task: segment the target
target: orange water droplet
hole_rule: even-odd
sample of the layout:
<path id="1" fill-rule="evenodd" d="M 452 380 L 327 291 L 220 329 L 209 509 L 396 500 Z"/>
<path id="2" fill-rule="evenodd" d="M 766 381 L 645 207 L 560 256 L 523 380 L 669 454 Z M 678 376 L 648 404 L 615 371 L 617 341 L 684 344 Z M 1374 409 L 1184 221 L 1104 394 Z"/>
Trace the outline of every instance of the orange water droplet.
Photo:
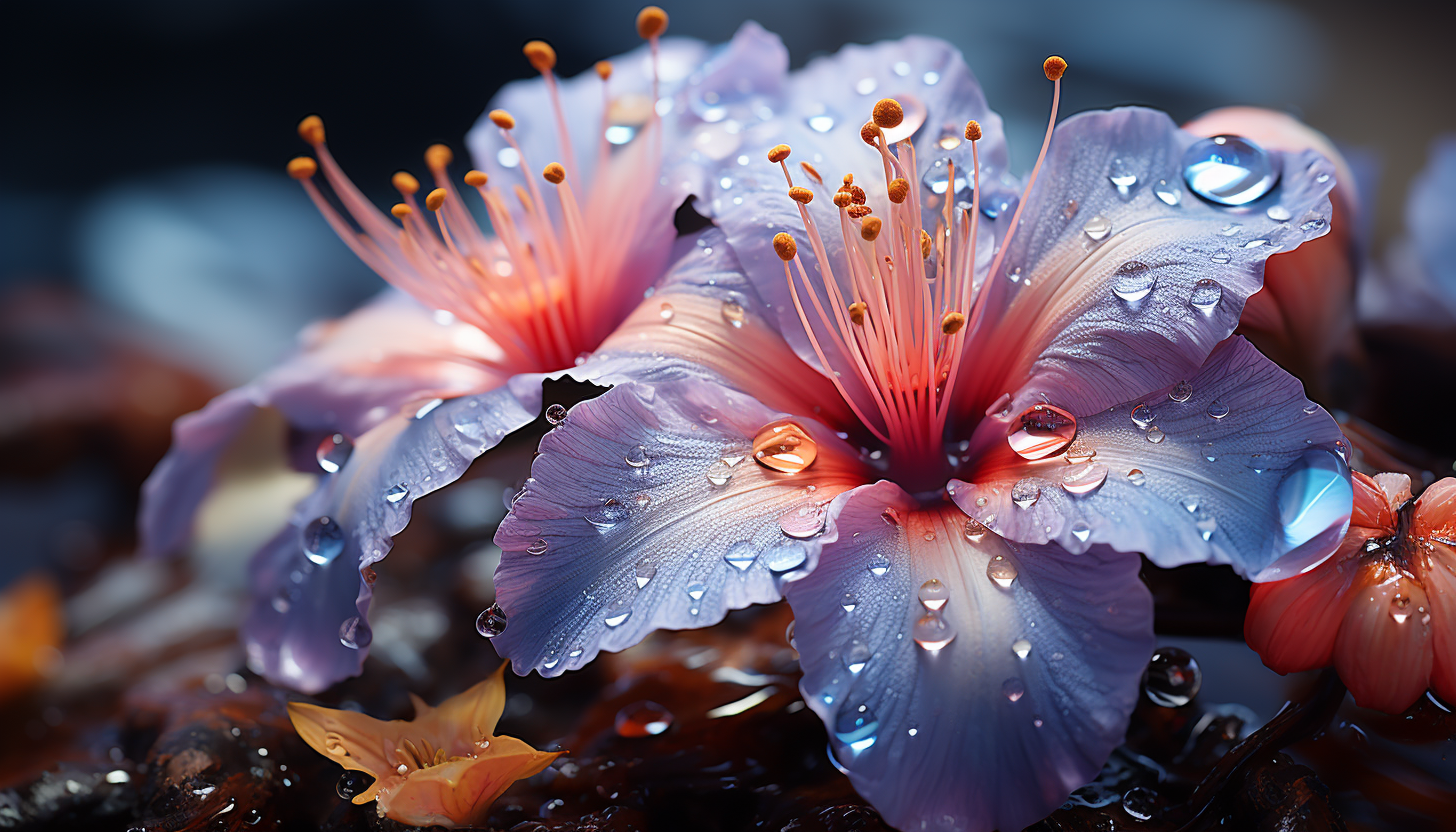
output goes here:
<path id="1" fill-rule="evenodd" d="M 761 428 L 754 438 L 753 457 L 758 463 L 772 470 L 790 474 L 798 473 L 811 466 L 817 457 L 817 445 L 803 428 L 791 420 L 784 419 L 772 422 Z"/>
<path id="2" fill-rule="evenodd" d="M 1038 404 L 1022 412 L 1013 422 L 1013 427 L 1007 438 L 1008 444 L 1020 456 L 1029 460 L 1041 459 L 1061 452 L 1071 444 L 1077 433 L 1077 420 L 1071 413 L 1051 405 Z"/>

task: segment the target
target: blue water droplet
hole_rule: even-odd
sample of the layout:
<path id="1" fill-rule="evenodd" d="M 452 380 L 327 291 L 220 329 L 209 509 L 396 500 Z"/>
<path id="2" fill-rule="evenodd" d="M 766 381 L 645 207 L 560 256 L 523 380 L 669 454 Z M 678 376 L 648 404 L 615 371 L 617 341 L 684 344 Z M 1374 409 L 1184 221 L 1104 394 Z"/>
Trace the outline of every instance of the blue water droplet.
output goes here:
<path id="1" fill-rule="evenodd" d="M 402 501 L 408 494 L 408 486 L 404 483 L 397 483 L 386 491 L 383 498 L 389 503 L 396 504 Z"/>
<path id="2" fill-rule="evenodd" d="M 741 541 L 732 545 L 723 557 L 726 562 L 740 571 L 746 571 L 754 562 L 758 554 L 756 547 L 750 541 Z"/>
<path id="3" fill-rule="evenodd" d="M 1227 206 L 1242 206 L 1257 200 L 1270 192 L 1278 181 L 1280 173 L 1278 160 L 1252 141 L 1238 136 L 1217 136 L 1196 142 L 1185 151 L 1182 162 L 1184 180 L 1194 194 L 1212 203 Z"/>
<path id="4" fill-rule="evenodd" d="M 1018 195 L 1009 191 L 1001 191 L 984 196 L 981 203 L 981 211 L 983 215 L 991 219 L 995 219 L 1003 214 L 1008 214 L 1014 211 L 1019 199 Z"/>
<path id="5" fill-rule="evenodd" d="M 1321 447 L 1307 451 L 1288 468 L 1277 490 L 1277 502 L 1284 538 L 1282 556 L 1252 578 L 1256 580 L 1272 580 L 1296 575 L 1321 562 L 1334 548 L 1348 527 L 1353 496 L 1348 466 L 1334 453 Z"/>
<path id="6" fill-rule="evenodd" d="M 302 531 L 301 536 L 303 550 L 308 559 L 317 565 L 327 565 L 342 552 L 345 543 L 343 531 L 337 523 L 328 516 L 313 519 Z"/>
<path id="7" fill-rule="evenodd" d="M 857 706 L 847 706 L 840 709 L 836 716 L 834 726 L 835 737 L 856 753 L 862 752 L 874 744 L 879 726 L 878 718 L 872 709 L 867 705 L 862 704 Z"/>
<path id="8" fill-rule="evenodd" d="M 808 551 L 804 544 L 797 541 L 786 541 L 767 550 L 764 555 L 765 564 L 772 571 L 778 573 L 786 572 L 795 569 L 804 564 L 807 559 Z"/>
<path id="9" fill-rule="evenodd" d="M 826 133 L 833 129 L 837 122 L 835 115 L 827 111 L 818 114 L 810 116 L 806 119 L 807 125 L 813 130 L 818 133 Z"/>
<path id="10" fill-rule="evenodd" d="M 973 190 L 968 172 L 960 166 L 956 167 L 954 181 L 951 181 L 949 160 L 942 158 L 931 163 L 921 178 L 922 183 L 934 195 L 944 195 L 953 188 L 955 202 L 969 205 L 973 195 Z"/>

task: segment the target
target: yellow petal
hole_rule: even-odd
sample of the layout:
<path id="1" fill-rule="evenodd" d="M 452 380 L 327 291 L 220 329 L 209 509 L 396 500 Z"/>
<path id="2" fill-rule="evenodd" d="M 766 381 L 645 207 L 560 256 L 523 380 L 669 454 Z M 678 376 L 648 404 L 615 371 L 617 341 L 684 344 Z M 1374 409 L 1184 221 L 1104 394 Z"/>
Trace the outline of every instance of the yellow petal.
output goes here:
<path id="1" fill-rule="evenodd" d="M 332 709 L 305 703 L 289 702 L 288 712 L 295 729 L 308 745 L 348 769 L 366 772 L 379 780 L 395 773 L 398 762 L 388 756 L 411 733 L 408 722 L 379 720 L 353 711 Z"/>
<path id="2" fill-rule="evenodd" d="M 417 697 L 412 697 L 417 712 L 411 726 L 415 735 L 428 740 L 438 747 L 452 750 L 471 745 L 478 739 L 491 736 L 503 711 L 505 699 L 503 675 L 507 665 L 503 664 L 490 677 L 435 707 L 429 706 Z"/>
<path id="3" fill-rule="evenodd" d="M 392 820 L 413 825 L 467 826 L 483 823 L 491 804 L 517 780 L 529 777 L 545 769 L 561 752 L 542 752 L 517 739 L 509 737 L 492 737 L 489 746 L 475 758 L 457 760 L 438 766 L 410 772 L 404 783 L 379 798 L 381 811 Z"/>

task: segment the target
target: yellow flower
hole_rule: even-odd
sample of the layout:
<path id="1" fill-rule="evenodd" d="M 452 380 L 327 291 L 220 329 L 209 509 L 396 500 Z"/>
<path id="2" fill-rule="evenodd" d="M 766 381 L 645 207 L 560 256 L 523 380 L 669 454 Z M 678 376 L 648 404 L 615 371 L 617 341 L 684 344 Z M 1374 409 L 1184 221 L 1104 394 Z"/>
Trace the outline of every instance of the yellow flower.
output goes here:
<path id="1" fill-rule="evenodd" d="M 539 752 L 519 739 L 493 734 L 505 700 L 502 666 L 494 675 L 434 708 L 411 694 L 416 713 L 414 720 L 381 721 L 360 713 L 294 702 L 287 706 L 295 729 L 309 745 L 347 769 L 364 772 L 376 778 L 372 786 L 352 799 L 357 805 L 376 799 L 379 814 L 408 825 L 458 827 L 482 823 L 491 804 L 515 781 L 543 771 L 561 752 Z"/>

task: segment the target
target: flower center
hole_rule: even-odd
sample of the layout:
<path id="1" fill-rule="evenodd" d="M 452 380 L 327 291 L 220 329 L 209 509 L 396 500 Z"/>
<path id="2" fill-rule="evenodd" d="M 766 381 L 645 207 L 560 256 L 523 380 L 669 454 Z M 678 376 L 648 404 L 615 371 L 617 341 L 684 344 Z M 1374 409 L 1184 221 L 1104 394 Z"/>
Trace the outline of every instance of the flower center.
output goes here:
<path id="1" fill-rule="evenodd" d="M 837 231 L 847 256 L 831 266 L 822 234 L 806 207 L 824 187 L 818 171 L 808 164 L 800 165 L 813 187 L 796 186 L 786 161 L 792 150 L 786 145 L 775 146 L 767 156 L 782 168 L 803 223 L 806 237 L 820 266 L 819 278 L 812 278 L 797 255 L 797 243 L 788 232 L 775 235 L 774 248 L 782 260 L 794 307 L 814 352 L 842 397 L 868 430 L 893 451 L 896 467 L 934 476 L 948 465 L 944 443 L 952 396 L 967 340 L 973 335 L 985 309 L 988 291 L 977 292 L 975 264 L 980 211 L 979 156 L 980 124 L 969 121 L 963 134 L 972 146 L 973 204 L 959 209 L 947 198 L 931 229 L 922 227 L 922 206 L 916 182 L 920 181 L 911 131 L 904 131 L 905 109 L 896 99 L 881 99 L 861 131 L 861 138 L 876 151 L 886 182 L 883 217 L 875 214 L 865 190 L 847 173 L 831 199 L 840 211 Z M 1064 62 L 1050 57 L 1043 68 L 1054 85 L 1052 112 L 1040 155 L 989 271 L 996 273 L 1045 156 L 1055 122 Z M 847 372 L 856 376 L 866 393 L 853 394 L 840 377 Z M 953 163 L 948 163 L 951 183 L 957 175 Z"/>
<path id="2" fill-rule="evenodd" d="M 379 212 L 350 181 L 325 147 L 323 122 L 311 115 L 299 124 L 299 134 L 313 146 L 317 158 L 297 157 L 288 166 L 344 242 L 383 278 L 431 308 L 443 310 L 489 334 L 502 355 L 486 362 L 508 372 L 549 371 L 571 366 L 581 354 L 594 350 L 618 321 L 600 310 L 617 309 L 616 279 L 623 275 L 648 209 L 650 187 L 622 188 L 603 175 L 613 160 L 612 144 L 621 142 L 609 132 L 611 63 L 599 62 L 595 69 L 602 83 L 603 116 L 598 135 L 598 174 L 591 183 L 573 182 L 575 158 L 555 75 L 556 52 L 543 41 L 530 41 L 522 51 L 544 78 L 563 159 L 546 165 L 540 175 L 556 192 L 549 201 L 531 175 L 507 192 L 490 184 L 486 173 L 471 169 L 462 180 L 483 199 L 495 236 L 483 233 L 447 172 L 454 155 L 446 145 L 430 146 L 424 158 L 437 186 L 419 201 L 420 182 L 408 172 L 396 173 L 392 183 L 404 199 L 390 210 L 398 225 Z M 661 159 L 660 121 L 654 108 L 647 108 L 637 147 L 619 150 L 654 176 Z M 514 138 L 515 117 L 502 109 L 488 113 L 523 170 L 530 170 L 525 152 Z M 666 25 L 665 16 L 637 24 L 652 48 L 653 101 L 657 92 L 658 39 Z M 342 211 L 336 208 L 312 181 L 320 168 Z"/>

